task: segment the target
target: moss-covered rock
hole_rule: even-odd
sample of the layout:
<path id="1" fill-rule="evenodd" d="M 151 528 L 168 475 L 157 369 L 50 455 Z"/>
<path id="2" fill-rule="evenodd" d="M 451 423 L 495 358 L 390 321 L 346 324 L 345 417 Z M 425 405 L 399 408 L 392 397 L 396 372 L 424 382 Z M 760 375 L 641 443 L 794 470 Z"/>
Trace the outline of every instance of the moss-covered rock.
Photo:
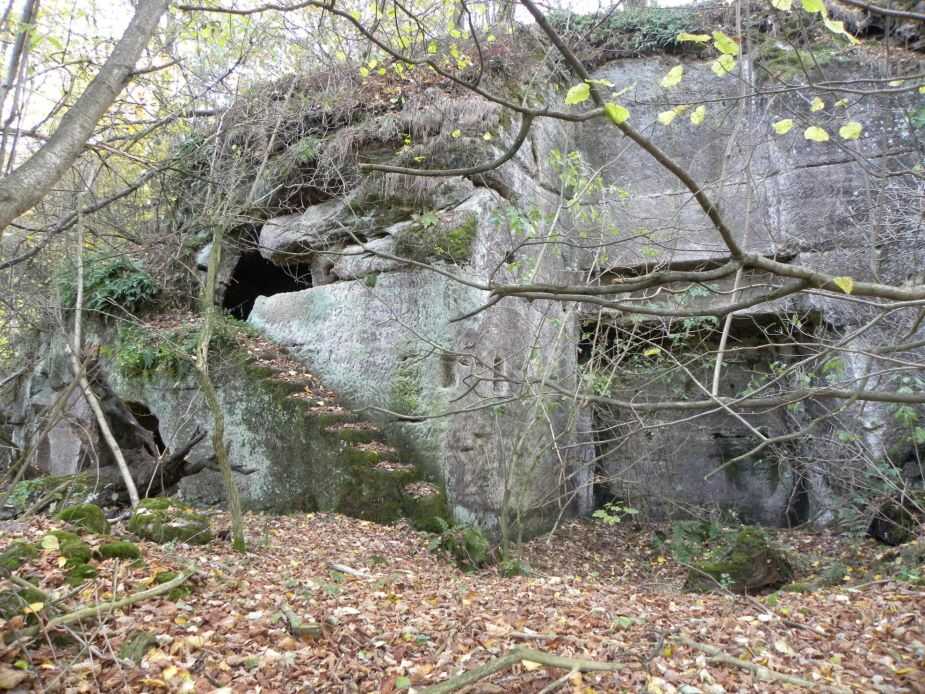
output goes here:
<path id="1" fill-rule="evenodd" d="M 925 518 L 925 491 L 918 490 L 884 500 L 879 504 L 868 528 L 868 534 L 883 543 L 892 546 L 897 546 L 912 541 L 915 537 Z"/>
<path id="2" fill-rule="evenodd" d="M 39 549 L 36 545 L 19 541 L 15 541 L 0 553 L 0 573 L 10 572 L 19 568 L 29 560 L 38 557 L 40 553 Z"/>
<path id="3" fill-rule="evenodd" d="M 92 552 L 90 546 L 74 533 L 68 531 L 56 530 L 49 533 L 58 539 L 60 552 L 68 561 L 70 565 L 85 564 L 91 560 Z"/>
<path id="4" fill-rule="evenodd" d="M 765 589 L 779 587 L 793 579 L 792 566 L 782 551 L 773 546 L 765 533 L 758 528 L 744 527 L 722 541 L 710 551 L 703 561 L 693 563 L 689 568 L 685 586 L 687 590 L 708 592 L 723 589 L 738 593 L 754 593 Z"/>
<path id="5" fill-rule="evenodd" d="M 206 544 L 212 540 L 212 534 L 208 517 L 195 511 L 189 506 L 174 499 L 158 497 L 143 500 L 138 504 L 127 525 L 128 530 L 138 536 L 159 543 L 175 541 L 198 545 Z"/>
<path id="6" fill-rule="evenodd" d="M 101 545 L 98 551 L 100 555 L 103 559 L 109 559 L 113 558 L 131 560 L 142 558 L 140 550 L 136 544 L 129 541 L 122 540 Z"/>
<path id="7" fill-rule="evenodd" d="M 436 213 L 428 213 L 420 216 L 416 223 L 408 226 L 396 234 L 395 245 L 396 255 L 423 262 L 433 259 L 438 259 L 462 265 L 470 259 L 472 247 L 477 234 L 478 220 L 474 212 L 468 212 L 462 215 L 454 216 L 451 220 L 443 221 Z"/>
<path id="8" fill-rule="evenodd" d="M 99 534 L 108 534 L 110 530 L 110 526 L 100 507 L 94 504 L 80 504 L 64 508 L 56 514 L 57 518 L 73 525 L 90 531 Z"/>
<path id="9" fill-rule="evenodd" d="M 425 482 L 415 482 L 405 486 L 404 491 L 403 512 L 415 529 L 426 532 L 435 533 L 440 533 L 448 527 L 449 514 L 445 494 L 442 489 L 433 484 Z"/>

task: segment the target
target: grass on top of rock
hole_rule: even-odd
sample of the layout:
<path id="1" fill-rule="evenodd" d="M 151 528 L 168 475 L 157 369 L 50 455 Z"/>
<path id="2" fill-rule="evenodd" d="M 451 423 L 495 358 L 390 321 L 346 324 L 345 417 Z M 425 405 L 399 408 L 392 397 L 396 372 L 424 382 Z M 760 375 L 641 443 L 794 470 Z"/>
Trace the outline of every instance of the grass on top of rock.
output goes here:
<path id="1" fill-rule="evenodd" d="M 421 262 L 437 259 L 461 265 L 470 260 L 473 244 L 477 235 L 478 219 L 474 212 L 467 212 L 460 217 L 455 217 L 449 221 L 442 220 L 438 213 L 431 211 L 416 216 L 415 222 L 399 231 L 395 239 L 395 251 L 397 255 Z"/>

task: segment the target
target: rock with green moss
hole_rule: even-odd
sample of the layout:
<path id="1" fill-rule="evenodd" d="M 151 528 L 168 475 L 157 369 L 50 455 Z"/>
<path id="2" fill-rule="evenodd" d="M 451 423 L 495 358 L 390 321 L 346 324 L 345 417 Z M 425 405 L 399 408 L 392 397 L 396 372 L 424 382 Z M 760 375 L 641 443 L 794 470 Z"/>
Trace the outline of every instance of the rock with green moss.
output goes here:
<path id="1" fill-rule="evenodd" d="M 402 505 L 404 514 L 416 530 L 433 533 L 442 533 L 448 526 L 449 514 L 444 491 L 432 483 L 419 481 L 406 485 L 403 490 L 404 500 Z"/>
<path id="2" fill-rule="evenodd" d="M 38 557 L 40 553 L 39 549 L 36 545 L 20 541 L 16 541 L 7 547 L 0 555 L 0 573 L 9 572 L 13 571 L 19 568 L 29 560 Z"/>
<path id="3" fill-rule="evenodd" d="M 136 544 L 129 541 L 123 540 L 104 544 L 100 546 L 98 552 L 103 559 L 119 559 L 132 560 L 141 558 L 141 554 L 140 550 Z"/>
<path id="4" fill-rule="evenodd" d="M 90 531 L 99 534 L 108 534 L 110 530 L 110 526 L 100 507 L 94 504 L 79 504 L 64 508 L 56 514 L 57 518 L 70 524 Z"/>
<path id="5" fill-rule="evenodd" d="M 882 501 L 876 510 L 868 528 L 868 534 L 882 543 L 892 546 L 897 546 L 912 541 L 925 521 L 925 491 L 917 490 L 910 493 L 905 493 Z"/>
<path id="6" fill-rule="evenodd" d="M 70 565 L 85 564 L 90 561 L 92 554 L 91 547 L 77 535 L 69 531 L 56 530 L 49 533 L 57 538 L 61 555 L 65 557 Z"/>
<path id="7" fill-rule="evenodd" d="M 134 511 L 127 525 L 128 530 L 138 536 L 161 544 L 172 541 L 183 542 L 196 545 L 205 545 L 213 539 L 208 517 L 193 510 L 190 506 L 171 498 L 158 497 L 142 500 Z"/>
<path id="8" fill-rule="evenodd" d="M 781 586 L 792 580 L 794 572 L 790 562 L 782 551 L 773 546 L 766 534 L 760 528 L 744 527 L 721 541 L 708 554 L 704 560 L 691 564 L 685 584 L 687 590 L 706 592 L 725 590 L 741 594 L 749 594 Z"/>
<path id="9" fill-rule="evenodd" d="M 88 473 L 81 473 L 72 475 L 46 476 L 18 482 L 12 489 L 8 498 L 7 503 L 13 516 L 17 516 L 25 512 L 37 502 L 43 500 L 65 504 L 78 501 L 87 497 L 92 492 L 92 484 Z"/>
<path id="10" fill-rule="evenodd" d="M 395 251 L 397 255 L 422 262 L 434 259 L 443 260 L 461 265 L 469 260 L 478 229 L 478 220 L 474 212 L 468 211 L 456 215 L 450 214 L 448 220 L 433 211 L 418 216 L 414 224 L 410 224 L 399 231 L 395 239 Z"/>

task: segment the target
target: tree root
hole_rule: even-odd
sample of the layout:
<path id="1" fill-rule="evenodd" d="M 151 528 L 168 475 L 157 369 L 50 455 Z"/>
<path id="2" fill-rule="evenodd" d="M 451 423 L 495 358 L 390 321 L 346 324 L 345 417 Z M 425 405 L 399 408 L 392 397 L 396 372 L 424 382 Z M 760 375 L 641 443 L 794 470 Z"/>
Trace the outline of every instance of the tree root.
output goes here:
<path id="1" fill-rule="evenodd" d="M 778 672 L 753 662 L 733 657 L 714 646 L 698 642 L 682 636 L 672 636 L 671 640 L 702 652 L 710 657 L 711 662 L 730 665 L 752 672 L 757 677 L 766 681 L 774 681 L 803 687 L 812 691 L 827 692 L 834 694 L 851 694 L 851 689 L 812 681 L 796 676 Z"/>
<path id="2" fill-rule="evenodd" d="M 485 664 L 438 684 L 420 690 L 421 694 L 447 694 L 461 689 L 495 673 L 509 668 L 523 660 L 530 661 L 548 667 L 567 670 L 571 672 L 613 672 L 623 667 L 623 663 L 612 663 L 578 659 L 556 655 L 528 648 L 518 647 L 503 656 L 494 659 Z"/>

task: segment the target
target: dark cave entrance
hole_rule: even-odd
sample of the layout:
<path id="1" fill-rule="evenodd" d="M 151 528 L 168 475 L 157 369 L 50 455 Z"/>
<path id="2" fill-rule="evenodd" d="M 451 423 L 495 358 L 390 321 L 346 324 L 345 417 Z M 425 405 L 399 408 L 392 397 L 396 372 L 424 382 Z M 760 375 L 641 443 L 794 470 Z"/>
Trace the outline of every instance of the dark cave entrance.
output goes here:
<path id="1" fill-rule="evenodd" d="M 163 454 L 167 447 L 161 436 L 159 421 L 147 406 L 139 402 L 126 401 L 125 406 L 140 425 L 145 429 L 151 433 L 156 447 L 158 455 Z M 133 434 L 132 437 L 137 437 L 137 434 Z"/>
<path id="2" fill-rule="evenodd" d="M 222 307 L 229 314 L 240 320 L 246 320 L 250 313 L 258 296 L 271 296 L 281 293 L 294 292 L 313 287 L 310 266 L 306 264 L 298 264 L 279 266 L 264 258 L 255 250 L 247 250 L 241 254 L 231 274 L 225 292 Z"/>

